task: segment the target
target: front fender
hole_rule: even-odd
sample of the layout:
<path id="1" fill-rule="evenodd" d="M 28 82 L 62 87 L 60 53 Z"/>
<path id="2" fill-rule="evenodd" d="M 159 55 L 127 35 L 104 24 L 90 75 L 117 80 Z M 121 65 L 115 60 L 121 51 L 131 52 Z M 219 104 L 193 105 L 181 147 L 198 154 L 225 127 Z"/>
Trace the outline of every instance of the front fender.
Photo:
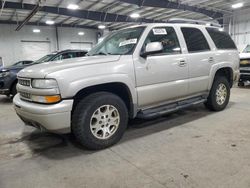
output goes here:
<path id="1" fill-rule="evenodd" d="M 110 75 L 100 75 L 92 77 L 85 78 L 73 81 L 67 85 L 62 85 L 62 88 L 59 89 L 64 92 L 61 93 L 63 98 L 71 98 L 74 96 L 81 90 L 88 87 L 98 85 L 110 83 L 121 83 L 127 86 L 130 91 L 132 99 L 133 104 L 136 104 L 137 102 L 137 96 L 134 83 L 133 82 L 126 74 L 114 74 Z"/>

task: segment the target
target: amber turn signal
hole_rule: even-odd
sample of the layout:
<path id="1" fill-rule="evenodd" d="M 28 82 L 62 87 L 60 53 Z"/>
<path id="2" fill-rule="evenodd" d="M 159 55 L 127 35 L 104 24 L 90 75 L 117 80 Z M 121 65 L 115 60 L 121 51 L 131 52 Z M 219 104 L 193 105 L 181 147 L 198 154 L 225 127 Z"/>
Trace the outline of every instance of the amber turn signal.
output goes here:
<path id="1" fill-rule="evenodd" d="M 61 99 L 60 95 L 56 95 L 52 96 L 45 96 L 45 101 L 48 103 L 55 103 L 60 101 Z"/>

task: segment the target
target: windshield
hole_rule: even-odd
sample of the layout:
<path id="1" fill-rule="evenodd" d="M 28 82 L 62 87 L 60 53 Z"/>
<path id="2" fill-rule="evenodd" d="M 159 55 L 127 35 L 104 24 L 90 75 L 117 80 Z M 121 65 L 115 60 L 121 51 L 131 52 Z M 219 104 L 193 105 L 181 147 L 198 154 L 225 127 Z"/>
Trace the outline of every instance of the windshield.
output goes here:
<path id="1" fill-rule="evenodd" d="M 246 45 L 248 46 L 244 49 L 243 53 L 250 53 L 250 45 Z"/>
<path id="2" fill-rule="evenodd" d="M 35 64 L 40 63 L 51 61 L 49 60 L 55 55 L 52 54 L 48 54 L 50 55 L 47 55 L 34 62 Z"/>
<path id="3" fill-rule="evenodd" d="M 101 55 L 125 55 L 132 54 L 142 33 L 143 32 L 145 27 L 138 27 L 134 28 L 131 28 L 118 31 L 108 36 L 100 43 L 95 47 L 87 54 L 88 56 Z"/>
<path id="4" fill-rule="evenodd" d="M 22 66 L 23 64 L 23 62 L 16 62 L 18 63 L 14 63 L 13 66 Z"/>

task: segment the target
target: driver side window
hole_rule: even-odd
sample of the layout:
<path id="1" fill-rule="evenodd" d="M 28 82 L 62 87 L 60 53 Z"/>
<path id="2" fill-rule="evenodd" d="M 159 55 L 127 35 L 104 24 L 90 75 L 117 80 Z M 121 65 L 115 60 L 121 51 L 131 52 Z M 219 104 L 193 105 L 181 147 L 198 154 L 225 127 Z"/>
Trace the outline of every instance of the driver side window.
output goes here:
<path id="1" fill-rule="evenodd" d="M 175 28 L 169 27 L 156 27 L 152 29 L 148 35 L 144 43 L 142 48 L 142 52 L 144 52 L 148 43 L 155 42 L 161 42 L 163 46 L 163 48 L 162 52 L 160 52 L 154 55 L 174 54 L 180 54 L 181 52 L 181 48 L 179 43 L 178 38 L 174 29 Z"/>

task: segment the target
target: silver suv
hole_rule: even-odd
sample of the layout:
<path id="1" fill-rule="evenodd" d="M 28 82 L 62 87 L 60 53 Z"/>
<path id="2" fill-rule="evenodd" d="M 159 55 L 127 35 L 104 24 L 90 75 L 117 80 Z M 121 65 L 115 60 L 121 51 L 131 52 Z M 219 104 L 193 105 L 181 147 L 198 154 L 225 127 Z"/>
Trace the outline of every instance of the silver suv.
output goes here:
<path id="1" fill-rule="evenodd" d="M 217 27 L 198 24 L 178 23 L 154 23 L 127 28 L 112 33 L 88 53 L 87 57 L 65 60 L 28 67 L 19 72 L 17 89 L 18 93 L 14 99 L 15 109 L 18 115 L 27 125 L 31 125 L 43 130 L 62 133 L 72 132 L 80 143 L 90 149 L 101 149 L 112 145 L 118 142 L 126 130 L 128 119 L 137 118 L 150 119 L 196 104 L 204 103 L 207 108 L 214 111 L 221 111 L 226 107 L 229 101 L 231 87 L 238 78 L 239 72 L 239 55 L 235 45 L 230 36 Z"/>

